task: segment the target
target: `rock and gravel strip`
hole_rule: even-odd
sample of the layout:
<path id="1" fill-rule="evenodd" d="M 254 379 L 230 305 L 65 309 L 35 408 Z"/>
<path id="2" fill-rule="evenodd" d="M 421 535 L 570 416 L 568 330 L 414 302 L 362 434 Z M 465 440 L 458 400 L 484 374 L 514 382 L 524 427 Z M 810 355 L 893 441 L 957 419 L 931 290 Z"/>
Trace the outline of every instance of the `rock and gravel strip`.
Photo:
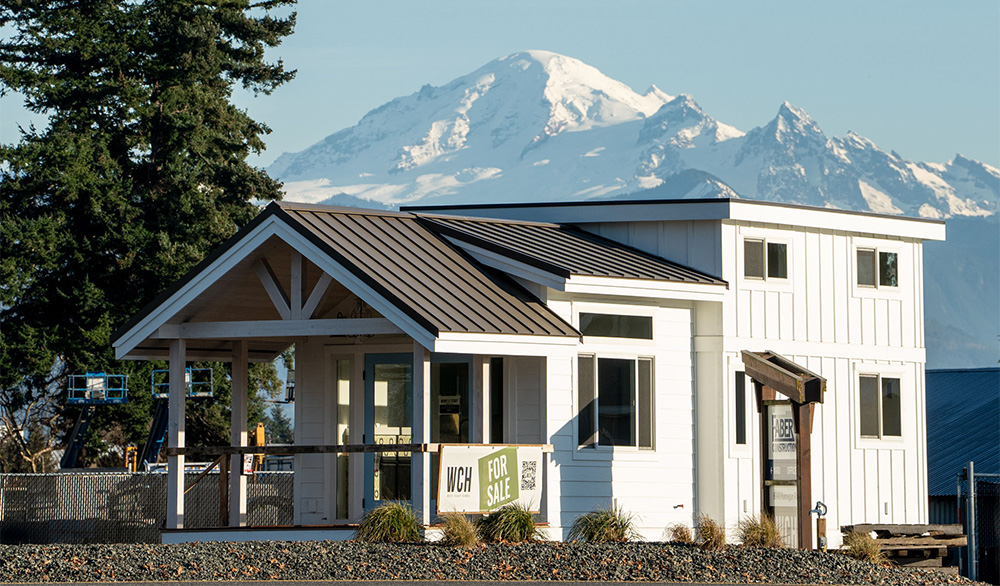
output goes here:
<path id="1" fill-rule="evenodd" d="M 163 545 L 0 545 L 0 582 L 39 582 L 195 580 L 472 580 L 651 581 L 810 584 L 841 584 L 902 586 L 951 583 L 974 584 L 964 578 L 929 572 L 918 574 L 856 561 L 840 554 L 734 547 L 709 552 L 691 546 L 657 543 L 604 544 L 550 543 L 486 545 L 470 549 L 449 548 L 437 545 L 368 544 L 348 540 L 344 542 L 264 542 Z"/>

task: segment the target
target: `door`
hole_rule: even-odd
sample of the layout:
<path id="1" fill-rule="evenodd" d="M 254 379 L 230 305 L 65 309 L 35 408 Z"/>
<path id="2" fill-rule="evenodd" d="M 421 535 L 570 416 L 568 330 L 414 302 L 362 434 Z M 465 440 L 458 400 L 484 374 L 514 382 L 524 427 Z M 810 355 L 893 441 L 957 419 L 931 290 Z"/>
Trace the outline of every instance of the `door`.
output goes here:
<path id="1" fill-rule="evenodd" d="M 410 444 L 413 406 L 412 353 L 396 354 L 367 354 L 365 362 L 365 427 L 364 444 Z M 379 506 L 385 501 L 409 501 L 411 497 L 411 454 L 407 452 L 366 453 L 365 460 L 365 485 L 364 508 L 369 509 Z"/>

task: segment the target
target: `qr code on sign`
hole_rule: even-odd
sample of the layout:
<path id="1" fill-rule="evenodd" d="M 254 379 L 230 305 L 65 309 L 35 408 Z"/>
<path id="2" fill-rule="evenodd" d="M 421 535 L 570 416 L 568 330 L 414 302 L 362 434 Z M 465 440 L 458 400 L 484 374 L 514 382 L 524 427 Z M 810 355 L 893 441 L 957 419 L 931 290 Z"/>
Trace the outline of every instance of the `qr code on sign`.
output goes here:
<path id="1" fill-rule="evenodd" d="M 521 471 L 520 490 L 535 490 L 536 486 L 537 462 L 535 461 L 522 461 L 521 466 Z"/>

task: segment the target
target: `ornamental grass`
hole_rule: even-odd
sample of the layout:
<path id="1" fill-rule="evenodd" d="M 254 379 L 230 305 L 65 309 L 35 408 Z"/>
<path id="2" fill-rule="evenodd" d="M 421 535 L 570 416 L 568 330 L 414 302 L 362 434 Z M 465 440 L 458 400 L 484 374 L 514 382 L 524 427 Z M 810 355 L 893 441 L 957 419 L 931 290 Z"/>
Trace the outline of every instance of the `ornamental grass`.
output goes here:
<path id="1" fill-rule="evenodd" d="M 635 529 L 634 515 L 626 512 L 619 506 L 609 506 L 580 516 L 573 523 L 568 536 L 570 540 L 577 540 L 594 543 L 617 542 L 626 542 L 642 539 Z"/>
<path id="2" fill-rule="evenodd" d="M 356 533 L 356 539 L 367 542 L 413 543 L 422 541 L 421 532 L 421 524 L 414 511 L 408 504 L 397 502 L 389 502 L 367 512 L 362 519 Z"/>
<path id="3" fill-rule="evenodd" d="M 784 547 L 784 542 L 774 518 L 770 514 L 763 513 L 758 517 L 749 517 L 740 521 L 738 525 L 738 532 L 739 538 L 743 545 L 749 547 L 780 548 Z"/>
<path id="4" fill-rule="evenodd" d="M 476 524 L 479 535 L 482 540 L 488 542 L 531 542 L 544 540 L 544 534 L 540 528 L 536 526 L 533 515 L 525 506 L 518 503 L 512 503 L 501 508 L 480 519 Z"/>

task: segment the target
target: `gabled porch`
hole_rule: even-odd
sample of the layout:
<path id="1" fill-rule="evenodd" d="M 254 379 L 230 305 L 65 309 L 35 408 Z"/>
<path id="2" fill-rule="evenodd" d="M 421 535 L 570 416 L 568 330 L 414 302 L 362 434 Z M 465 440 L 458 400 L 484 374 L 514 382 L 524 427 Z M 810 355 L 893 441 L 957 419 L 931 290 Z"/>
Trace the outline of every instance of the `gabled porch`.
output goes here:
<path id="1" fill-rule="evenodd" d="M 231 361 L 233 395 L 230 447 L 213 446 L 214 452 L 247 453 L 248 363 L 271 360 L 292 344 L 296 347 L 295 525 L 330 525 L 357 521 L 365 510 L 384 500 L 410 500 L 427 525 L 432 518 L 436 486 L 434 445 L 441 443 L 545 443 L 546 358 L 573 355 L 580 333 L 506 276 L 484 269 L 407 214 L 272 203 L 263 213 L 116 332 L 114 345 L 119 359 L 169 359 L 169 392 L 167 530 L 184 529 L 184 464 L 194 454 L 208 454 L 185 446 L 185 366 L 191 361 Z M 229 526 L 246 525 L 246 483 L 241 458 L 232 457 L 228 472 Z M 391 451 L 381 445 L 410 444 Z"/>

